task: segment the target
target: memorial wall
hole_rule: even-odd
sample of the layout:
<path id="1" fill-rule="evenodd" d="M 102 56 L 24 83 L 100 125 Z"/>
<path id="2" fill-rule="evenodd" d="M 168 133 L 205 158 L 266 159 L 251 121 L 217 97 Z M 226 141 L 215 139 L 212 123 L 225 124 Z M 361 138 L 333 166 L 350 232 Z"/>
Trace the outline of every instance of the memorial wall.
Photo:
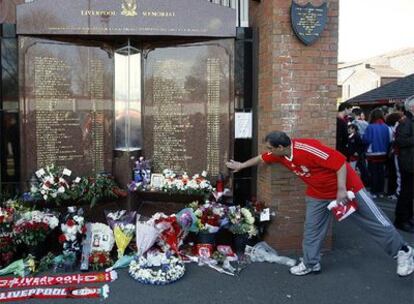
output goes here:
<path id="1" fill-rule="evenodd" d="M 115 49 L 107 46 L 108 52 L 99 46 L 83 45 L 79 42 L 63 42 L 22 36 L 19 40 L 21 68 L 22 154 L 23 179 L 27 182 L 35 170 L 46 165 L 54 164 L 73 170 L 75 175 L 90 175 L 104 171 L 111 173 L 114 147 L 114 60 L 112 55 Z M 204 169 L 213 177 L 225 171 L 224 163 L 231 156 L 233 100 L 233 39 L 224 39 L 214 41 L 167 46 L 151 45 L 141 49 L 143 55 L 143 88 L 142 117 L 134 117 L 130 119 L 142 119 L 143 133 L 143 156 L 152 160 L 154 173 L 168 168 L 181 173 L 185 170 L 189 174 L 201 173 Z"/>
<path id="2" fill-rule="evenodd" d="M 19 40 L 20 71 L 22 124 L 21 129 L 21 139 L 23 179 L 27 181 L 36 169 L 47 165 L 54 164 L 73 170 L 75 175 L 90 175 L 104 171 L 111 172 L 112 163 L 113 135 L 113 61 L 107 53 L 98 46 L 85 46 L 36 38 L 22 37 Z"/>
<path id="3" fill-rule="evenodd" d="M 36 169 L 52 163 L 73 170 L 75 175 L 90 175 L 103 171 L 116 174 L 129 175 L 130 155 L 124 158 L 113 151 L 119 148 L 114 142 L 122 135 L 114 132 L 115 120 L 120 118 L 115 111 L 117 96 L 114 53 L 127 45 L 142 53 L 140 65 L 136 67 L 128 60 L 127 70 L 141 75 L 141 109 L 134 109 L 134 113 L 139 113 L 140 117 L 128 116 L 131 120 L 124 124 L 125 137 L 134 137 L 129 126 L 142 126 L 142 154 L 153 162 L 153 173 L 168 168 L 193 174 L 207 170 L 212 177 L 225 170 L 224 163 L 232 154 L 233 78 L 234 45 L 236 10 L 205 1 L 181 0 L 156 1 L 148 0 L 140 1 L 138 5 L 125 6 L 124 2 L 116 0 L 91 1 L 77 0 L 68 5 L 66 0 L 39 0 L 17 6 L 17 32 L 19 44 L 19 71 L 21 126 L 20 130 L 22 182 L 27 182 Z M 125 100 L 125 105 L 130 105 L 131 89 L 128 82 Z M 123 151 L 129 153 L 129 148 L 141 148 L 127 145 Z"/>
<path id="4" fill-rule="evenodd" d="M 154 172 L 160 172 L 167 168 L 180 172 L 186 171 L 190 174 L 201 173 L 204 169 L 213 177 L 225 170 L 224 163 L 232 153 L 230 150 L 232 131 L 230 127 L 233 106 L 232 81 L 233 39 L 195 44 L 190 44 L 172 47 L 156 48 L 149 52 L 144 63 L 144 89 L 143 110 L 144 154 L 153 160 Z"/>

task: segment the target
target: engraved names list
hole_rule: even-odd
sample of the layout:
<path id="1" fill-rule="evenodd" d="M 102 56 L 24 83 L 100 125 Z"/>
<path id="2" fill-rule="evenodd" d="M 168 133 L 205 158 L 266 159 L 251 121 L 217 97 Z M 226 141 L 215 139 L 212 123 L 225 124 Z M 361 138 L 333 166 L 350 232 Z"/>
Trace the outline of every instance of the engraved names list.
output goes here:
<path id="1" fill-rule="evenodd" d="M 25 38 L 21 53 L 27 63 L 23 68 L 24 72 L 24 83 L 26 95 L 22 109 L 25 109 L 27 118 L 22 125 L 22 134 L 25 144 L 22 148 L 22 154 L 25 159 L 23 176 L 27 181 L 34 171 L 42 167 L 53 164 L 70 169 L 77 175 L 89 176 L 103 171 L 111 172 L 112 152 L 112 137 L 113 115 L 112 89 L 113 77 L 111 69 L 113 68 L 112 59 L 108 58 L 106 53 L 97 47 L 89 47 L 63 43 L 55 43 L 36 38 Z"/>

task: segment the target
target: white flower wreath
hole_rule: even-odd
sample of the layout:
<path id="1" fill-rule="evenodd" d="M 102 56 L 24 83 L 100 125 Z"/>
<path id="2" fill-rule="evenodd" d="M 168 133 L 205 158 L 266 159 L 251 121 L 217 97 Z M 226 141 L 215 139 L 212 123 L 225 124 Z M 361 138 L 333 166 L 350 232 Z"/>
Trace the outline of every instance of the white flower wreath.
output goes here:
<path id="1" fill-rule="evenodd" d="M 185 267 L 181 260 L 175 256 L 164 253 L 159 253 L 155 255 L 150 254 L 146 257 L 142 256 L 137 259 L 139 260 L 134 260 L 130 263 L 129 272 L 132 277 L 139 282 L 145 284 L 159 285 L 163 285 L 171 283 L 178 280 L 184 275 L 185 271 Z"/>

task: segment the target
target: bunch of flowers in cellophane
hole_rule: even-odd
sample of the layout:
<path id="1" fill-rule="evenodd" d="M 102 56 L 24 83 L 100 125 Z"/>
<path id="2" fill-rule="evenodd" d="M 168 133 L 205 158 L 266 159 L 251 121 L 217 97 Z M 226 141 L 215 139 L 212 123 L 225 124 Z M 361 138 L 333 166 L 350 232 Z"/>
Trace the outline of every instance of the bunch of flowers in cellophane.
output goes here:
<path id="1" fill-rule="evenodd" d="M 21 218 L 16 221 L 13 228 L 13 232 L 14 238 L 17 244 L 21 243 L 30 246 L 36 246 L 44 241 L 49 233 L 58 226 L 59 222 L 58 218 L 54 214 L 38 211 L 31 211 L 20 214 Z"/>
<path id="2" fill-rule="evenodd" d="M 222 226 L 226 225 L 227 221 L 226 212 L 227 207 L 221 204 L 212 202 L 207 202 L 203 204 L 199 205 L 198 202 L 194 202 L 189 205 L 190 208 L 192 208 L 197 219 L 197 225 L 198 231 L 212 233 L 216 233 Z"/>
<path id="3" fill-rule="evenodd" d="M 63 256 L 75 260 L 80 256 L 81 252 L 81 246 L 82 238 L 86 231 L 82 209 L 78 209 L 74 206 L 67 207 L 67 212 L 63 218 L 60 226 L 62 234 L 58 237 L 59 241 L 63 246 Z"/>
<path id="4" fill-rule="evenodd" d="M 184 275 L 185 269 L 180 257 L 175 256 L 174 253 L 178 255 L 178 250 L 185 236 L 185 230 L 181 227 L 187 227 L 191 226 L 191 220 L 184 215 L 179 217 L 172 215 L 168 216 L 162 213 L 156 213 L 151 219 L 145 222 L 137 222 L 137 230 L 136 234 L 138 255 L 130 264 L 129 272 L 132 277 L 142 283 L 161 285 L 170 283 L 176 281 Z M 155 243 L 157 246 L 151 249 Z M 178 220 L 183 220 L 182 224 Z"/>
<path id="5" fill-rule="evenodd" d="M 133 224 L 135 220 L 136 212 L 128 212 L 124 210 L 113 212 L 106 212 L 106 216 L 108 224 L 113 230 L 114 234 L 115 242 L 117 246 L 117 255 L 119 260 L 124 254 L 125 250 L 133 238 L 134 237 L 136 228 L 134 224 Z"/>
<path id="6" fill-rule="evenodd" d="M 7 265 L 12 261 L 15 252 L 15 248 L 12 235 L 12 231 L 15 212 L 15 208 L 4 206 L 6 207 L 0 207 L 0 267 Z"/>
<path id="7" fill-rule="evenodd" d="M 257 229 L 255 225 L 255 218 L 249 209 L 238 206 L 230 206 L 227 211 L 227 215 L 229 220 L 229 225 L 230 223 L 229 230 L 234 234 L 248 234 L 249 237 L 255 236 L 257 233 Z"/>
<path id="8" fill-rule="evenodd" d="M 271 216 L 275 216 L 275 212 L 271 212 L 270 208 L 268 207 L 264 201 L 257 200 L 254 196 L 251 200 L 246 202 L 246 206 L 245 207 L 249 209 L 255 219 L 255 225 L 258 231 L 258 236 L 263 236 L 265 232 L 266 226 L 270 221 L 271 220 Z"/>
<path id="9" fill-rule="evenodd" d="M 168 216 L 162 213 L 157 213 L 149 220 L 154 222 L 154 226 L 159 232 L 159 240 L 158 244 L 160 245 L 164 252 L 170 251 L 174 251 L 177 255 L 179 251 L 179 247 L 182 243 L 185 236 L 185 230 L 181 229 L 181 227 L 177 220 L 177 217 L 174 215 L 170 215 Z"/>
<path id="10" fill-rule="evenodd" d="M 143 222 L 137 220 L 136 229 L 136 235 L 137 251 L 138 255 L 142 255 L 156 243 L 161 248 L 163 252 L 171 251 L 178 254 L 179 248 L 193 223 L 194 216 L 191 216 L 191 210 L 187 210 L 186 212 L 182 212 L 177 215 L 166 215 L 162 213 L 155 213 L 150 220 Z"/>
<path id="11" fill-rule="evenodd" d="M 119 188 L 114 179 L 114 177 L 109 174 L 104 173 L 100 173 L 93 177 L 86 177 L 76 178 L 73 182 L 71 186 L 71 191 L 76 199 L 80 202 L 84 202 L 89 203 L 91 208 L 95 206 L 98 202 L 104 199 L 116 199 L 120 197 L 124 197 L 128 194 L 120 188 Z"/>
<path id="12" fill-rule="evenodd" d="M 64 201 L 68 200 L 72 198 L 69 192 L 70 185 L 66 178 L 70 177 L 72 171 L 64 167 L 62 171 L 53 164 L 40 169 L 35 172 L 35 175 L 37 179 L 36 181 L 32 183 L 29 194 L 29 199 L 36 201 L 44 201 L 59 204 Z"/>
<path id="13" fill-rule="evenodd" d="M 185 172 L 180 176 L 175 173 L 170 169 L 166 169 L 162 172 L 165 178 L 164 184 L 162 188 L 163 191 L 175 193 L 182 193 L 192 195 L 209 195 L 213 190 L 210 181 L 206 179 L 207 175 L 207 171 L 204 171 L 200 174 L 195 174 L 190 178 L 186 172 Z"/>
<path id="14" fill-rule="evenodd" d="M 140 221 L 139 217 L 137 217 L 136 226 L 136 239 L 137 255 L 139 256 L 143 255 L 147 251 L 153 246 L 158 238 L 160 231 L 156 228 L 153 220 L 145 221 Z"/>
<path id="15" fill-rule="evenodd" d="M 29 255 L 29 256 L 24 259 L 21 259 L 13 262 L 4 268 L 0 269 L 0 276 L 3 275 L 12 274 L 16 276 L 24 277 L 30 274 L 35 272 L 35 261 L 32 256 Z"/>

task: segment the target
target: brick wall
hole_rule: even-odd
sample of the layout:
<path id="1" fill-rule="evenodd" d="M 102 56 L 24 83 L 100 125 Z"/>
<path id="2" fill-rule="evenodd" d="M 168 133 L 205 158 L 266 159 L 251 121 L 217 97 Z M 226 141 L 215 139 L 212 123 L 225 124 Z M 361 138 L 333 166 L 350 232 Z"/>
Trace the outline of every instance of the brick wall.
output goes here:
<path id="1" fill-rule="evenodd" d="M 338 0 L 328 0 L 328 20 L 327 25 L 319 40 L 310 46 L 306 46 L 298 40 L 291 27 L 290 12 L 291 1 L 281 0 L 266 0 L 261 2 L 251 1 L 250 18 L 252 22 L 251 26 L 257 29 L 259 34 L 258 107 L 258 134 L 259 142 L 258 151 L 264 151 L 264 146 L 262 140 L 269 131 L 276 130 L 283 130 L 293 137 L 307 137 L 316 138 L 331 146 L 335 145 L 337 84 L 338 9 Z M 304 198 L 304 185 L 294 175 L 278 165 L 270 167 L 262 167 L 258 169 L 257 189 L 258 197 L 264 200 L 277 212 L 277 217 L 271 224 L 266 240 L 270 244 L 282 251 L 299 251 L 301 247 L 305 209 Z M 320 5 L 323 1 L 315 0 L 311 4 Z M 327 241 L 327 247 L 331 246 L 331 235 Z M 301 1 L 295 0 L 300 4 L 306 4 L 308 0 Z"/>

